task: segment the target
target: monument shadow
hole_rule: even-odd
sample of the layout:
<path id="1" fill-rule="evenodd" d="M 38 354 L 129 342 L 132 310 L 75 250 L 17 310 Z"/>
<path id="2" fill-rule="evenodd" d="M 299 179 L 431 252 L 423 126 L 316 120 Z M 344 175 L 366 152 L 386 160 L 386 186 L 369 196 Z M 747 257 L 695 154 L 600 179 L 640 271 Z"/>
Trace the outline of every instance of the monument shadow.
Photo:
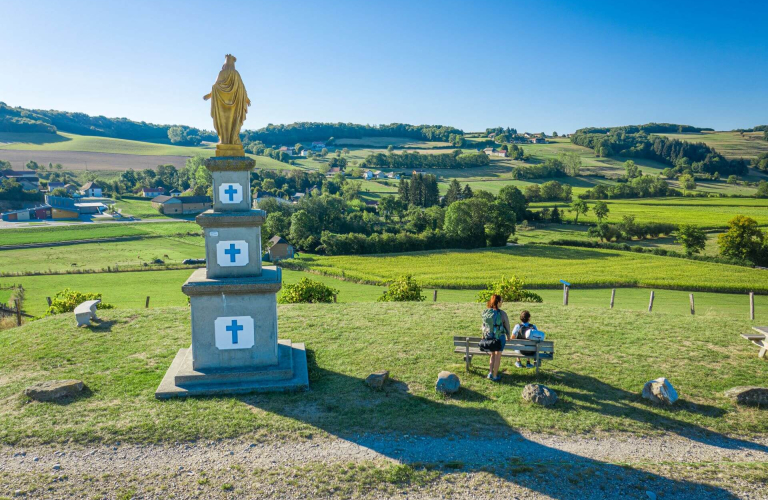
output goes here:
<path id="1" fill-rule="evenodd" d="M 735 495 L 722 488 L 682 479 L 673 479 L 645 471 L 588 458 L 528 440 L 495 410 L 480 407 L 466 408 L 452 402 L 485 402 L 488 398 L 483 394 L 462 387 L 459 392 L 443 401 L 435 401 L 412 394 L 405 382 L 391 378 L 382 390 L 371 389 L 359 378 L 317 367 L 313 351 L 307 350 L 311 391 L 294 395 L 278 394 L 258 394 L 239 397 L 241 401 L 250 406 L 309 424 L 328 433 L 414 467 L 438 468 L 442 474 L 461 472 L 486 472 L 500 479 L 557 499 L 612 498 L 647 498 L 645 491 L 649 490 L 664 498 L 686 498 L 736 499 Z M 588 403 L 579 409 L 610 415 L 629 410 L 626 404 L 636 400 L 637 396 L 594 379 L 568 372 L 561 377 L 560 383 L 587 393 L 568 390 L 560 392 L 565 400 L 544 411 L 567 412 L 575 410 L 572 400 Z M 665 418 L 665 428 L 679 426 L 675 433 L 690 438 L 697 435 L 708 444 L 728 449 L 745 449 L 768 452 L 765 446 L 727 437 L 672 418 Z M 636 420 L 659 417 L 655 414 L 632 406 Z M 599 395 L 601 390 L 620 395 L 619 403 L 605 401 Z M 504 374 L 501 384 L 522 382 L 523 376 Z M 412 424 L 422 419 L 429 419 L 432 427 L 426 433 L 422 424 Z M 721 411 L 710 407 L 700 407 L 703 412 Z M 463 377 L 484 377 L 475 373 L 468 373 Z M 354 395 L 353 403 L 343 398 Z"/>

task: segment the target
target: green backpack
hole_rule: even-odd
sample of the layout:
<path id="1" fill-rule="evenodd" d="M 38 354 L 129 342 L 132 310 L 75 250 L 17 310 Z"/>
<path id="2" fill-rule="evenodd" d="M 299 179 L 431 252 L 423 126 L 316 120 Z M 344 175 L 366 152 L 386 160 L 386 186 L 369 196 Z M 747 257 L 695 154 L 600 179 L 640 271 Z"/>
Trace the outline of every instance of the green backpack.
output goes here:
<path id="1" fill-rule="evenodd" d="M 507 333 L 503 325 L 503 320 L 502 315 L 498 310 L 490 308 L 483 311 L 482 316 L 482 330 L 484 339 L 499 339 Z"/>

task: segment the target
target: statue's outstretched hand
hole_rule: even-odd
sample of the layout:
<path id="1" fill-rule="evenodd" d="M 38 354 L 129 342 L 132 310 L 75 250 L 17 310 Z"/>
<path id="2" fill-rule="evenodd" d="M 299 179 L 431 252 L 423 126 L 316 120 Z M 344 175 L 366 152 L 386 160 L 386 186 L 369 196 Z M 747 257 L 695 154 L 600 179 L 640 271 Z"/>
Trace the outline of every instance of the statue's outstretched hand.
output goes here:
<path id="1" fill-rule="evenodd" d="M 204 96 L 203 97 L 204 100 L 209 100 L 212 96 L 212 94 L 210 93 Z"/>

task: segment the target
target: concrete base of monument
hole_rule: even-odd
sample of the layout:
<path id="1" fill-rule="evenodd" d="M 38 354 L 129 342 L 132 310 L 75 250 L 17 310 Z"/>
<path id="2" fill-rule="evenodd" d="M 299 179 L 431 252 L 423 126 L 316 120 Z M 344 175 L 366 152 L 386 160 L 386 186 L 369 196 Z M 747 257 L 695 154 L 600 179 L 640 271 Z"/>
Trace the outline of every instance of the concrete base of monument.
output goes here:
<path id="1" fill-rule="evenodd" d="M 298 391 L 309 389 L 308 371 L 305 347 L 303 343 L 292 344 L 290 340 L 278 340 L 279 362 L 275 366 L 250 368 L 246 367 L 223 370 L 199 371 L 192 368 L 191 348 L 180 349 L 155 393 L 156 398 L 165 399 L 177 397 L 237 394 L 257 392 Z"/>

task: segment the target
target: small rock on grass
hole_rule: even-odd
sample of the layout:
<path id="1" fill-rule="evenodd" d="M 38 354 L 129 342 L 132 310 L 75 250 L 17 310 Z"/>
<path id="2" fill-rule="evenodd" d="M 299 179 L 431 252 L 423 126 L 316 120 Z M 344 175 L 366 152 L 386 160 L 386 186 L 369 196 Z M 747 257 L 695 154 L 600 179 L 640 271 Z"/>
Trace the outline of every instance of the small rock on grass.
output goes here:
<path id="1" fill-rule="evenodd" d="M 552 389 L 540 384 L 527 384 L 522 391 L 522 398 L 527 401 L 543 406 L 548 407 L 553 405 L 557 402 L 558 396 Z"/>
<path id="2" fill-rule="evenodd" d="M 642 392 L 642 397 L 654 403 L 664 405 L 672 405 L 677 401 L 678 395 L 672 384 L 667 379 L 662 377 L 648 382 L 644 386 Z"/>
<path id="3" fill-rule="evenodd" d="M 25 389 L 24 394 L 32 399 L 39 401 L 52 401 L 77 395 L 83 390 L 83 382 L 79 380 L 53 380 L 51 381 L 46 381 L 36 384 Z"/>
<path id="4" fill-rule="evenodd" d="M 378 371 L 371 374 L 365 379 L 365 383 L 370 387 L 376 389 L 382 389 L 389 377 L 389 371 L 385 370 L 381 370 L 383 371 Z"/>
<path id="5" fill-rule="evenodd" d="M 460 386 L 460 380 L 457 375 L 447 371 L 441 371 L 438 375 L 436 386 L 436 391 L 445 394 L 451 394 L 455 393 L 459 390 Z"/>

